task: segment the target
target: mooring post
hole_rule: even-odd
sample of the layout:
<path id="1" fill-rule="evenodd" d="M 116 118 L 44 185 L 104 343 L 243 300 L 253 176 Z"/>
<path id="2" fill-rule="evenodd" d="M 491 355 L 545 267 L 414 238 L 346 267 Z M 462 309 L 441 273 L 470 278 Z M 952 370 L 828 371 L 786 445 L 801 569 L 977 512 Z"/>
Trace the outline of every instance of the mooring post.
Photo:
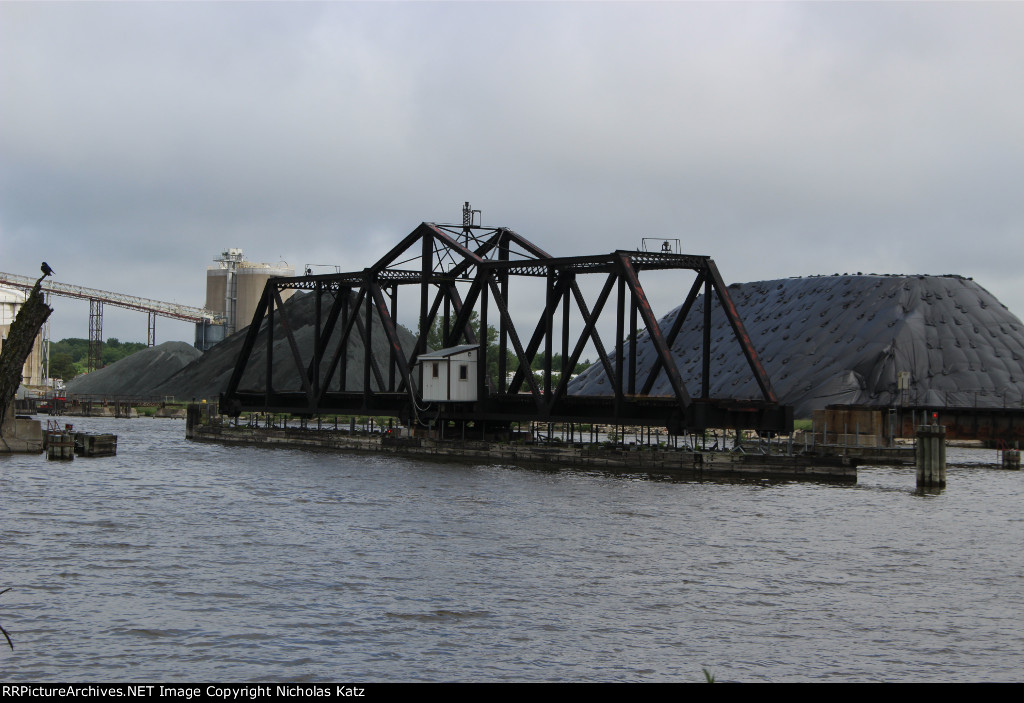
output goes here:
<path id="1" fill-rule="evenodd" d="M 941 425 L 922 425 L 917 427 L 916 438 L 916 451 L 917 483 L 918 487 L 946 487 L 946 460 L 945 443 L 946 427 Z"/>
<path id="2" fill-rule="evenodd" d="M 1002 452 L 1002 468 L 1013 470 L 1020 470 L 1020 451 L 1016 449 L 1007 449 Z"/>
<path id="3" fill-rule="evenodd" d="M 186 413 L 186 439 L 192 439 L 194 436 L 195 428 L 201 424 L 201 410 L 199 405 L 194 403 L 187 404 Z"/>

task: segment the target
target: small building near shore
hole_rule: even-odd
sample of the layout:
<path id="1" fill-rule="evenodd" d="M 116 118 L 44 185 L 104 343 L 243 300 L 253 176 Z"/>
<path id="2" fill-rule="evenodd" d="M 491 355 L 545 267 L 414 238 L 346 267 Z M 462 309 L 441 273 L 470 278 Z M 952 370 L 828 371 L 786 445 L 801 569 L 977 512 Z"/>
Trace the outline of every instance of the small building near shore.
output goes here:
<path id="1" fill-rule="evenodd" d="M 427 402 L 475 402 L 477 398 L 477 356 L 479 352 L 479 344 L 456 346 L 423 354 L 417 360 L 422 369 L 423 400 Z"/>

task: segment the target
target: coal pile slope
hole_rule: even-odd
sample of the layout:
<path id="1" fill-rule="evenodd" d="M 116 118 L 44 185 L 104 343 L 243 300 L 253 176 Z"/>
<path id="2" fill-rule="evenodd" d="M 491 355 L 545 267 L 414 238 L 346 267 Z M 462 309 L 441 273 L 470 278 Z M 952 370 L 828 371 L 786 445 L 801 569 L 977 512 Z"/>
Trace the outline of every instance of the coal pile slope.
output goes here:
<path id="1" fill-rule="evenodd" d="M 915 276 L 837 275 L 732 284 L 728 290 L 781 402 L 794 406 L 796 417 L 810 417 L 812 411 L 833 404 L 912 404 L 938 406 L 1020 407 L 1024 397 L 1024 324 L 989 292 L 971 280 L 956 276 Z M 717 302 L 712 307 L 711 396 L 723 398 L 757 398 L 761 395 Z M 688 391 L 694 398 L 700 395 L 703 295 L 695 303 L 672 349 Z M 578 376 L 569 386 L 569 393 L 605 395 L 613 392 L 600 362 Z M 653 347 L 644 331 L 638 341 L 638 385 L 642 384 L 654 359 Z M 662 371 L 652 393 L 671 396 L 671 387 Z M 900 393 L 897 389 L 897 373 L 910 373 L 910 388 Z M 678 307 L 660 320 L 661 330 L 668 331 L 679 311 Z"/>
<path id="2" fill-rule="evenodd" d="M 66 390 L 68 394 L 115 396 L 154 396 L 156 387 L 200 356 L 201 352 L 185 342 L 173 341 L 139 351 L 106 367 L 72 379 L 67 385 Z"/>
<path id="3" fill-rule="evenodd" d="M 159 395 L 174 395 L 178 400 L 215 399 L 226 389 L 248 332 L 246 327 L 206 352 L 203 356 L 169 378 L 156 389 Z M 283 309 L 275 312 L 275 331 L 273 343 L 273 386 L 276 391 L 302 391 L 302 384 L 293 359 L 291 346 L 281 324 L 285 316 L 296 340 L 304 368 L 312 358 L 315 330 L 315 295 L 299 292 L 286 302 Z M 266 322 L 264 321 L 255 343 L 249 362 L 240 384 L 241 390 L 264 390 L 265 383 L 267 344 Z M 347 362 L 348 376 L 346 386 L 348 390 L 362 390 L 363 344 L 354 327 L 351 334 L 354 342 L 349 345 Z M 379 321 L 375 321 L 371 334 L 372 347 L 386 380 L 389 345 Z M 410 353 L 415 343 L 414 336 L 399 326 L 399 336 L 406 354 Z M 342 332 L 339 319 L 327 348 L 329 356 L 336 348 Z M 334 301 L 333 295 L 325 294 L 322 299 L 322 315 L 324 320 Z M 325 380 L 330 359 L 322 361 L 321 383 Z M 331 390 L 339 390 L 339 374 L 335 373 L 330 385 Z M 377 386 L 371 375 L 371 388 L 376 390 Z M 360 318 L 365 323 L 365 313 L 361 310 Z"/>

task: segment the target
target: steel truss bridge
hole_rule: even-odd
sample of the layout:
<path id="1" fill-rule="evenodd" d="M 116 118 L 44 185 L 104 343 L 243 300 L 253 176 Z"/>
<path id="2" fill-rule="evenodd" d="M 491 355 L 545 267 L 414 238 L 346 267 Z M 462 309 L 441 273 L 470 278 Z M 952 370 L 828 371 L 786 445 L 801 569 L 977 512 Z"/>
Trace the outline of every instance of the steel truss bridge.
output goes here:
<path id="1" fill-rule="evenodd" d="M 234 417 L 245 412 L 281 412 L 313 417 L 322 414 L 358 414 L 399 417 L 405 422 L 470 424 L 498 432 L 517 421 L 575 422 L 666 427 L 673 435 L 715 427 L 789 433 L 793 426 L 791 406 L 781 406 L 712 258 L 661 251 L 615 251 L 606 255 L 554 257 L 510 229 L 475 226 L 467 203 L 462 226 L 422 223 L 375 264 L 361 271 L 269 279 L 221 400 L 221 410 Z M 760 399 L 709 398 L 711 372 L 711 304 L 704 305 L 701 393 L 692 398 L 670 350 L 700 292 L 722 308 L 760 390 Z M 420 393 L 422 368 L 416 360 L 427 351 L 427 334 L 437 320 L 444 346 L 478 345 L 476 402 L 425 404 Z M 697 275 L 670 330 L 660 329 L 640 279 L 643 272 L 661 270 L 691 271 Z M 569 375 L 590 343 L 612 384 L 608 396 L 568 395 Z M 280 293 L 289 289 L 305 290 L 316 296 L 312 350 L 301 352 Z M 531 329 L 520 329 L 513 320 L 510 305 L 525 284 L 542 285 L 544 304 Z M 399 290 L 411 289 L 420 331 L 411 350 L 402 346 L 396 320 Z M 639 374 L 636 349 L 640 323 L 654 346 L 657 362 Z M 486 373 L 496 349 L 473 330 L 474 311 L 478 316 L 480 330 L 497 329 L 497 374 Z M 274 388 L 275 364 L 288 364 L 299 380 L 293 388 Z M 578 282 L 588 276 L 604 280 L 598 296 L 587 300 Z M 616 335 L 609 346 L 598 332 L 598 321 L 614 316 Z M 673 392 L 670 396 L 650 396 L 659 374 L 666 374 Z M 361 354 L 361 384 L 349 378 L 347 357 Z M 249 371 L 257 341 L 266 345 L 266 363 Z M 373 353 L 372 336 L 384 332 L 389 351 L 382 357 Z M 287 339 L 288 352 L 282 360 L 273 357 L 273 339 Z M 530 366 L 543 349 L 543 367 L 537 379 Z M 510 375 L 506 359 L 511 353 L 519 364 Z M 560 368 L 552 368 L 553 351 L 562 354 Z"/>
<path id="2" fill-rule="evenodd" d="M 155 325 L 157 316 L 194 322 L 214 321 L 214 314 L 205 309 L 96 289 L 44 279 L 41 284 L 41 291 L 46 294 L 88 300 L 90 305 L 89 328 L 89 345 L 87 367 L 90 372 L 100 366 L 103 340 L 102 319 L 104 304 L 147 313 L 148 317 L 147 334 L 147 345 L 151 347 L 155 345 Z M 4 285 L 29 290 L 35 285 L 36 279 L 9 273 L 0 273 L 0 285 Z"/>

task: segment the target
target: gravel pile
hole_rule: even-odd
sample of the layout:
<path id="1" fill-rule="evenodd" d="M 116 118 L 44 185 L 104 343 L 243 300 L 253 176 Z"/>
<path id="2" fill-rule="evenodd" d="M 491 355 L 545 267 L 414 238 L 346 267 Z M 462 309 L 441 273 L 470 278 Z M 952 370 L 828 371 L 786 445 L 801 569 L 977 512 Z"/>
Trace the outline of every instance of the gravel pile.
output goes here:
<path id="1" fill-rule="evenodd" d="M 201 356 L 201 352 L 188 343 L 173 341 L 139 351 L 106 367 L 72 379 L 66 386 L 67 393 L 81 395 L 126 396 L 146 396 L 155 395 L 157 386 Z"/>
<path id="2" fill-rule="evenodd" d="M 812 411 L 830 404 L 912 404 L 937 406 L 1020 407 L 1024 394 L 1024 324 L 982 286 L 961 276 L 838 275 L 753 282 L 728 286 L 730 294 L 781 402 L 793 405 L 797 417 L 811 417 Z M 722 398 L 760 398 L 760 393 L 717 301 L 712 307 L 711 396 Z M 691 397 L 700 395 L 703 295 L 695 302 L 672 349 Z M 570 383 L 570 394 L 609 395 L 613 392 L 602 364 L 594 364 Z M 638 385 L 642 385 L 656 355 L 644 331 L 638 341 Z M 655 395 L 671 395 L 671 388 L 662 371 L 653 389 Z M 897 373 L 910 373 L 910 388 L 900 394 L 897 388 Z M 679 311 L 677 307 L 658 323 L 667 332 Z"/>
<path id="3" fill-rule="evenodd" d="M 248 326 L 222 342 L 154 388 L 157 395 L 173 395 L 179 400 L 214 399 L 225 390 L 248 332 Z M 304 366 L 311 360 L 315 330 L 315 295 L 298 291 L 284 306 L 283 311 L 293 332 Z M 281 311 L 275 313 L 275 332 L 273 344 L 274 371 L 273 376 L 274 389 L 282 391 L 302 389 L 300 377 L 293 362 L 291 347 L 281 327 Z M 264 321 L 240 385 L 241 389 L 262 390 L 266 366 L 267 331 Z M 355 344 L 349 344 L 347 389 L 362 390 L 363 347 L 354 329 Z M 379 359 L 386 359 L 390 349 L 380 322 L 375 322 L 371 335 L 374 354 Z M 403 328 L 399 328 L 399 335 L 406 353 L 410 353 L 415 343 L 414 336 Z M 322 314 L 325 319 L 333 301 L 333 295 L 324 295 L 322 301 Z M 328 346 L 329 354 L 336 346 L 341 333 L 339 321 Z M 336 372 L 330 388 L 337 389 L 339 376 Z M 329 359 L 322 364 L 325 374 Z M 360 317 L 366 321 L 362 309 Z M 376 383 L 371 382 L 371 388 L 376 388 Z"/>

